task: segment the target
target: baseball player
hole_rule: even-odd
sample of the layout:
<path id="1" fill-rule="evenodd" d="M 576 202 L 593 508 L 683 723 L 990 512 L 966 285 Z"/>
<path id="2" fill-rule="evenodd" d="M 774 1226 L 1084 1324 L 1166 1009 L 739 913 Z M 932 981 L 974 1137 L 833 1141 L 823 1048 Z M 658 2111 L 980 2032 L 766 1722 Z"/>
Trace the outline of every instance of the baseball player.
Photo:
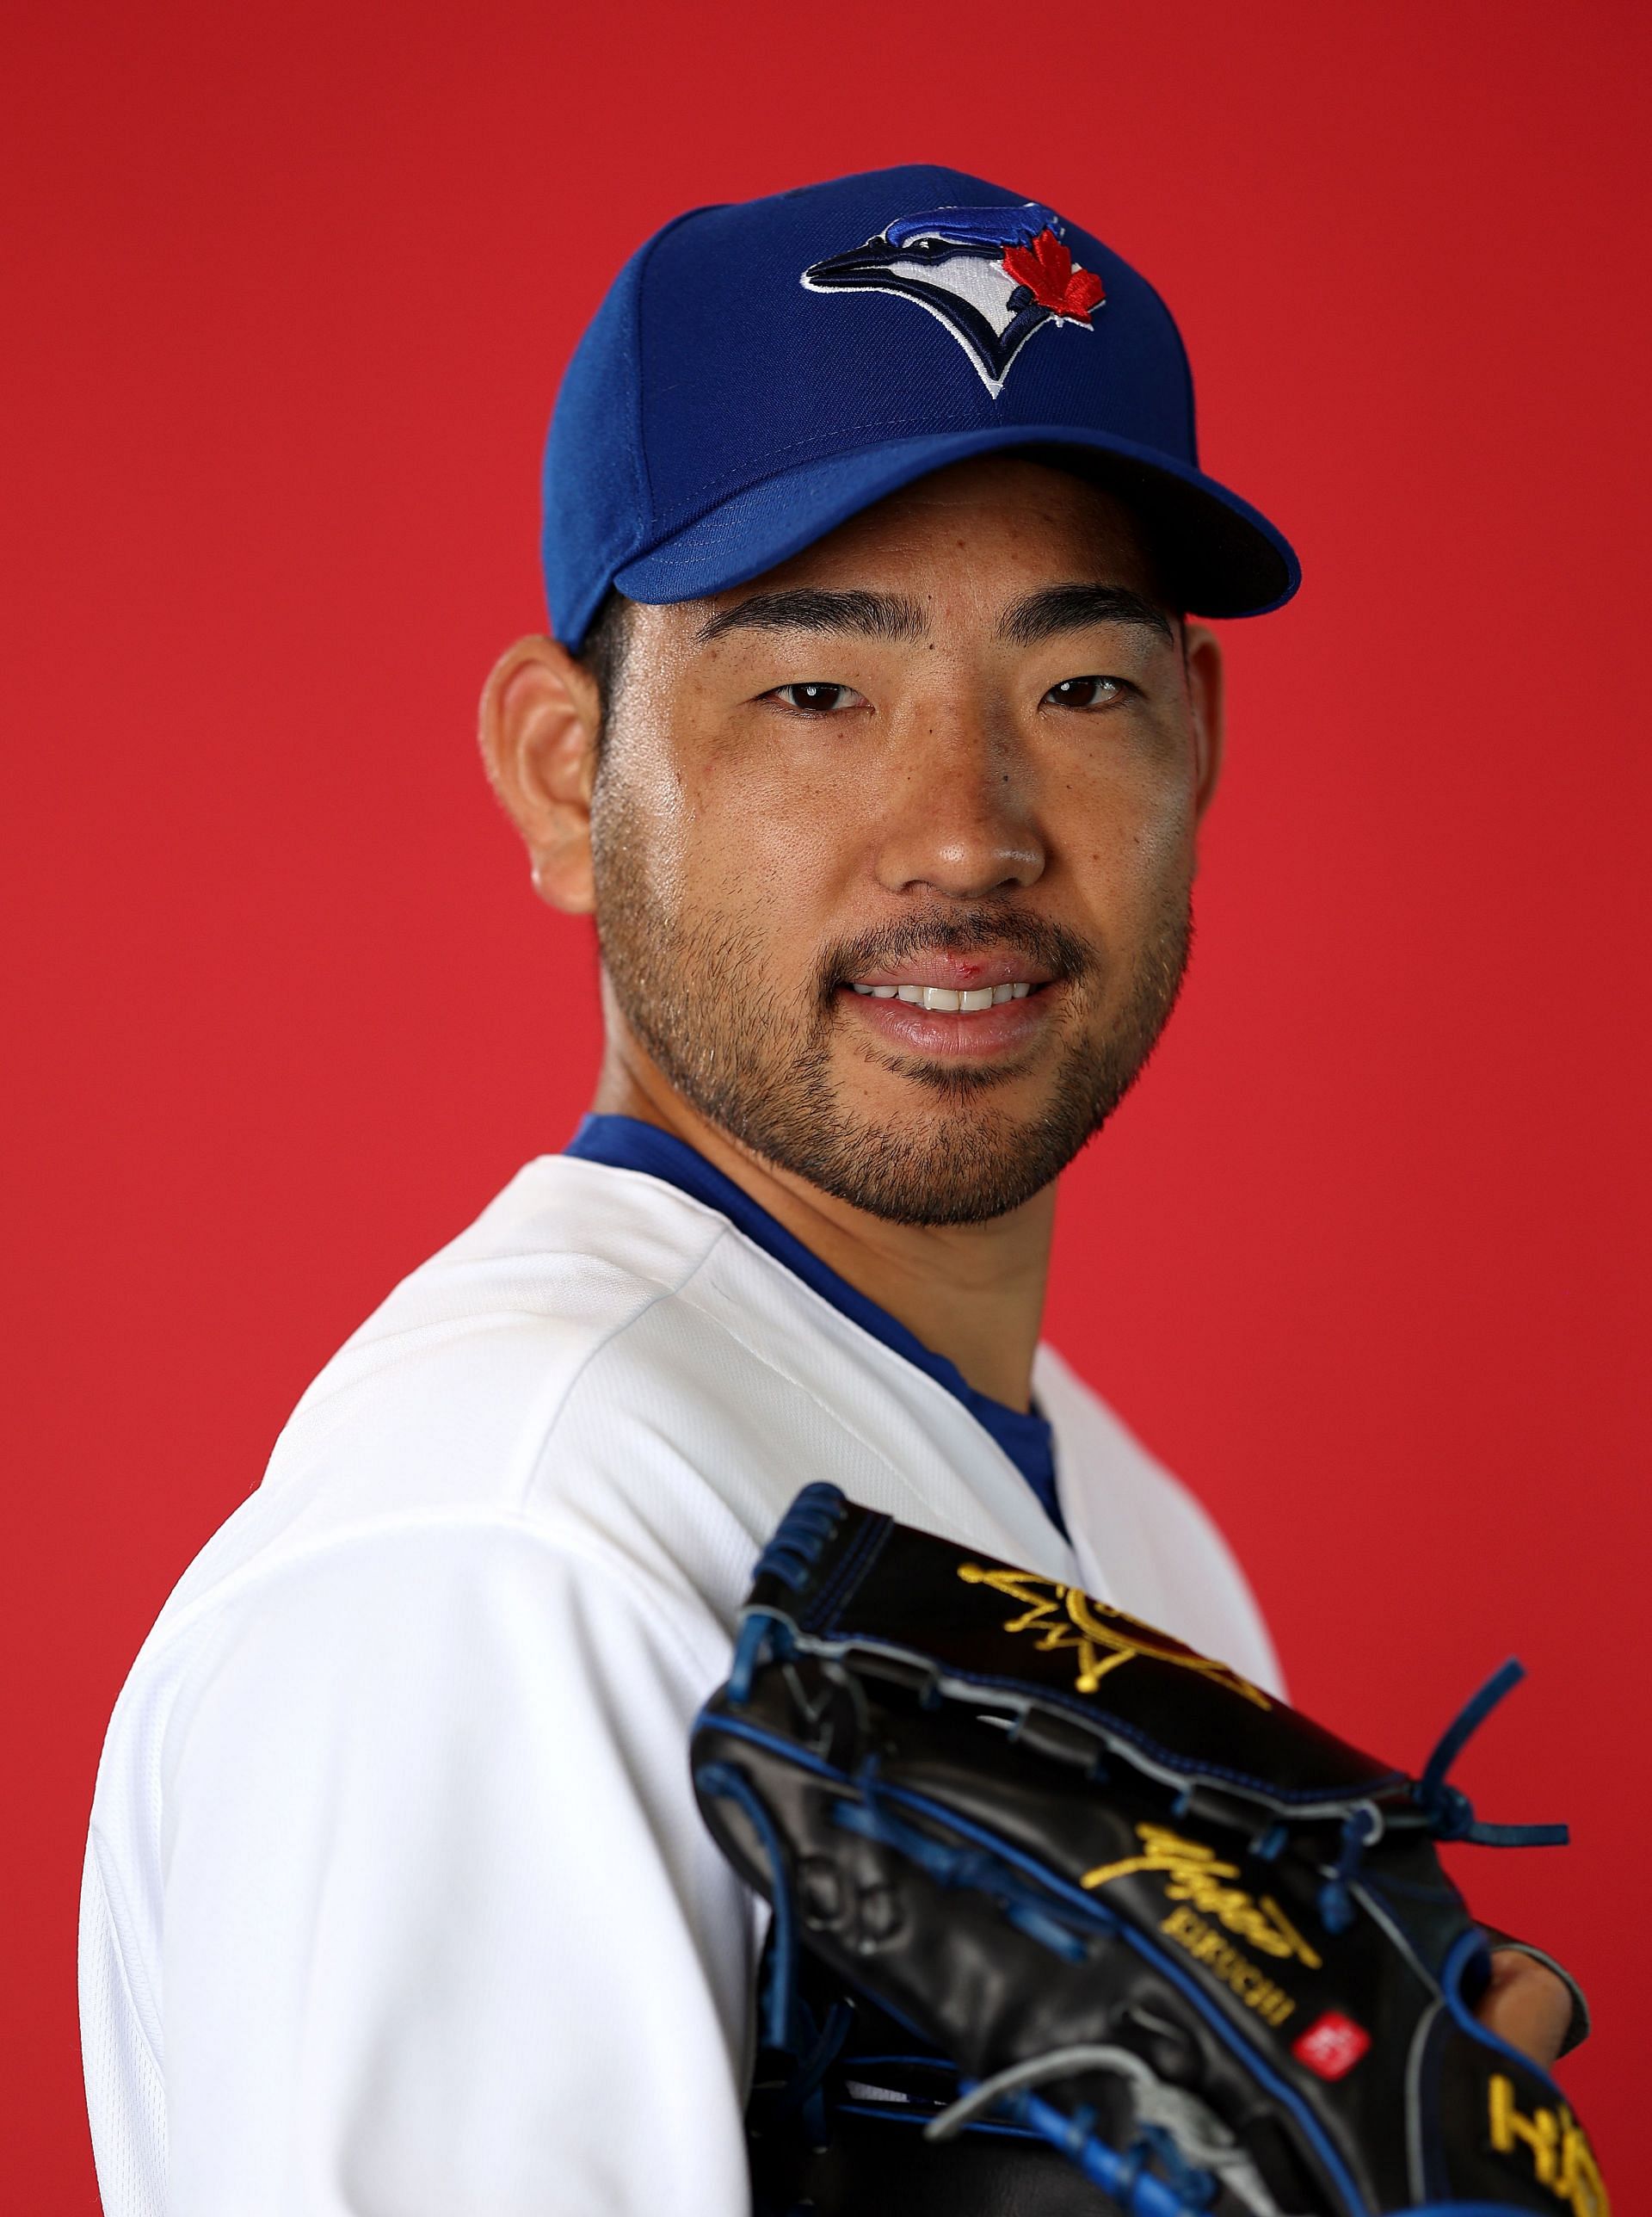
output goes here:
<path id="1" fill-rule="evenodd" d="M 804 1481 L 1104 1598 L 1277 1689 L 1276 1658 L 1237 1565 L 1205 1513 L 1039 1335 L 1058 1176 L 1132 1084 L 1172 1010 L 1186 959 L 1198 835 L 1222 759 L 1220 650 L 1191 617 L 1261 614 L 1295 591 L 1298 564 L 1278 530 L 1198 466 L 1187 362 L 1168 312 L 1144 280 L 1058 209 L 952 170 L 910 165 L 681 217 L 643 246 L 617 277 L 565 374 L 546 454 L 544 556 L 552 632 L 509 649 L 484 694 L 483 754 L 545 900 L 596 923 L 607 1044 L 592 1111 L 568 1146 L 527 1164 L 473 1224 L 394 1290 L 303 1394 L 258 1488 L 211 1541 L 167 1602 L 115 1707 L 98 1778 L 84 1876 L 81 1956 L 84 2066 L 99 2182 L 110 2217 L 734 2216 L 749 2205 L 745 2131 L 759 1915 L 696 1815 L 685 1749 L 694 1711 L 721 1677 L 755 1553 Z M 1544 1957 L 1503 1949 L 1485 2010 L 1507 2037 L 1547 2060 L 1576 2014 L 1571 1988 Z"/>

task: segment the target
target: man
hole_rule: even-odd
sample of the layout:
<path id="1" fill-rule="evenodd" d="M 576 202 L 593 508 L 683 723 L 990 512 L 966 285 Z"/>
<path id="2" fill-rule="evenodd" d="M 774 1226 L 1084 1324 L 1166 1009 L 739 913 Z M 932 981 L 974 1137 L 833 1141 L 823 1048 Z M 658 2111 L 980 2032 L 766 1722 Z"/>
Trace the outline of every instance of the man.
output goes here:
<path id="1" fill-rule="evenodd" d="M 1169 315 L 1140 277 L 1053 210 L 952 171 L 909 167 L 688 216 L 649 243 L 620 275 L 565 379 L 547 451 L 546 563 L 553 631 L 502 656 L 482 703 L 484 756 L 547 901 L 596 919 L 608 1043 L 593 1114 L 567 1151 L 529 1164 L 472 1227 L 394 1292 L 305 1393 L 258 1490 L 213 1541 L 170 1600 L 120 1700 L 100 1772 L 83 1898 L 83 1995 L 89 2106 L 105 2206 L 114 2214 L 637 2212 L 725 2217 L 747 2204 L 744 2104 L 756 1916 L 694 1814 L 685 1752 L 689 1719 L 720 1677 L 755 1552 L 805 1479 L 1097 1593 L 1273 1684 L 1275 1660 L 1241 1574 L 1205 1514 L 1038 1337 L 1058 1176 L 1139 1071 L 1173 1006 L 1187 955 L 1198 831 L 1221 764 L 1221 657 L 1189 615 L 1259 613 L 1295 590 L 1296 561 L 1273 527 L 1198 471 L 1186 363 Z M 1489 2010 L 1507 2035 L 1550 2057 L 1572 2014 L 1568 1988 L 1534 1956 L 1503 1950 Z"/>

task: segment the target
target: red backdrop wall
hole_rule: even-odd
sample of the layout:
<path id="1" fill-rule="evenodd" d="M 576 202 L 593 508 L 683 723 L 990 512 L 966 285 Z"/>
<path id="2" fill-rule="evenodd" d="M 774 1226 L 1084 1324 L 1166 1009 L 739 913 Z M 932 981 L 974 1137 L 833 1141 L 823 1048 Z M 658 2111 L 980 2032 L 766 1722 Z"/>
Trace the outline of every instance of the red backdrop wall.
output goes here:
<path id="1" fill-rule="evenodd" d="M 1592 1988 L 1600 2031 L 1566 2072 L 1624 2197 L 1637 2177 L 1636 1896 L 1615 1880 L 1644 1826 L 1646 1304 L 1645 658 L 1632 633 L 1646 579 L 1644 9 L 1619 4 L 1100 5 L 569 9 L 552 4 L 14 5 L 7 14 L 0 202 L 9 212 L 3 564 L 9 1227 L 8 1745 L 9 2160 L 22 2208 L 93 2210 L 73 2016 L 73 1904 L 98 1744 L 122 1675 L 175 1576 L 257 1477 L 287 1409 L 340 1337 L 530 1154 L 560 1145 L 584 1102 L 598 1040 L 589 937 L 539 906 L 472 756 L 473 698 L 497 648 L 541 620 L 534 557 L 536 450 L 561 363 L 618 261 L 679 207 L 916 156 L 977 168 L 1070 210 L 1156 277 L 1181 318 L 1199 378 L 1205 457 L 1292 531 L 1309 581 L 1291 611 L 1230 632 L 1234 737 L 1200 885 L 1200 942 L 1186 1005 L 1143 1089 L 1069 1178 L 1050 1331 L 1217 1512 L 1252 1571 L 1304 1702 L 1413 1760 L 1467 1689 L 1512 1649 L 1533 1676 L 1473 1751 L 1464 1775 L 1493 1814 L 1572 1819 L 1569 1853 L 1472 1861 L 1484 1913 L 1548 1940 Z"/>

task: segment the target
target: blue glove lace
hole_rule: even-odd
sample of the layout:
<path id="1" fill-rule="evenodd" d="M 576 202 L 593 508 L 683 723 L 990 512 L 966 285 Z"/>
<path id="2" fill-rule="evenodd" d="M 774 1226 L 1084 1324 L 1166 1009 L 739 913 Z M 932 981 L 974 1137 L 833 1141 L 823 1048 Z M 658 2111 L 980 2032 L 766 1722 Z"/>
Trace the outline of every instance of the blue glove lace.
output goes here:
<path id="1" fill-rule="evenodd" d="M 1413 1798 L 1436 1839 L 1507 1848 L 1566 1844 L 1569 1829 L 1563 1824 L 1495 1824 L 1479 1821 L 1466 1794 L 1448 1782 L 1447 1774 L 1471 1736 L 1526 1674 L 1518 1660 L 1509 1659 L 1470 1699 L 1439 1738 L 1413 1790 Z M 1317 1905 L 1326 1930 L 1335 1934 L 1346 1930 L 1354 1916 L 1352 1892 L 1364 1852 L 1382 1831 L 1381 1822 L 1372 1806 L 1365 1804 L 1351 1812 L 1345 1821 L 1338 1860 L 1320 1891 Z"/>
<path id="2" fill-rule="evenodd" d="M 1085 1936 L 1112 1918 L 1093 1914 L 1069 1922 L 1060 1905 L 1044 1897 L 1006 1862 L 982 1847 L 951 1845 L 937 1841 L 895 1814 L 881 1794 L 875 1758 L 865 1764 L 856 1778 L 863 1800 L 837 1801 L 832 1820 L 841 1828 L 896 1850 L 941 1887 L 973 1891 L 992 1901 L 1007 1920 L 1045 1947 L 1069 1961 L 1082 1961 L 1089 1952 Z"/>
<path id="3" fill-rule="evenodd" d="M 835 1485 L 818 1482 L 803 1488 L 787 1511 L 756 1563 L 755 1577 L 775 1576 L 794 1591 L 800 1590 L 847 1511 L 848 1503 Z"/>

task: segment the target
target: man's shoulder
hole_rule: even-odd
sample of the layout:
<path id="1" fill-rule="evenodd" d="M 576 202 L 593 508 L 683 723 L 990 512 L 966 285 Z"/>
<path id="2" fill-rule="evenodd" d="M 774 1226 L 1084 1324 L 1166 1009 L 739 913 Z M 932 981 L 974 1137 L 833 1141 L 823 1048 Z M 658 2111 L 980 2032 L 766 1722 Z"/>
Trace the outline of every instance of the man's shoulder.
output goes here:
<path id="1" fill-rule="evenodd" d="M 874 1340 L 706 1204 L 653 1176 L 564 1156 L 529 1163 L 467 1229 L 405 1278 L 327 1364 L 301 1398 L 276 1445 L 262 1484 L 196 1559 L 166 1607 L 165 1621 L 316 1548 L 381 1537 L 411 1519 L 486 1520 L 582 1548 L 730 1621 L 754 1556 L 805 1477 L 829 1477 L 856 1498 L 928 1527 L 983 1518 L 976 1542 L 1019 1553 L 994 1516 L 1042 1522 L 1023 1485 L 952 1395 Z"/>
<path id="2" fill-rule="evenodd" d="M 687 1371 L 714 1369 L 707 1347 L 719 1329 L 704 1306 L 681 1299 L 730 1230 L 727 1219 L 660 1181 L 561 1156 L 529 1162 L 465 1230 L 406 1275 L 324 1366 L 299 1399 L 274 1446 L 262 1484 L 198 1558 L 169 1604 L 169 1614 L 249 1566 L 419 1518 L 494 1519 L 530 1526 L 547 1502 L 545 1450 L 574 1403 L 597 1389 L 614 1424 L 623 1423 L 638 1399 L 622 1381 L 638 1364 L 639 1330 L 663 1307 L 673 1312 L 667 1337 L 681 1348 Z"/>
<path id="3" fill-rule="evenodd" d="M 730 1228 L 725 1217 L 685 1192 L 654 1176 L 564 1155 L 546 1155 L 527 1162 L 462 1232 L 403 1279 L 319 1374 L 299 1409 L 358 1374 L 393 1360 L 408 1346 L 485 1329 L 494 1320 L 539 1321 L 573 1343 L 599 1343 L 649 1306 L 687 1285 Z"/>

